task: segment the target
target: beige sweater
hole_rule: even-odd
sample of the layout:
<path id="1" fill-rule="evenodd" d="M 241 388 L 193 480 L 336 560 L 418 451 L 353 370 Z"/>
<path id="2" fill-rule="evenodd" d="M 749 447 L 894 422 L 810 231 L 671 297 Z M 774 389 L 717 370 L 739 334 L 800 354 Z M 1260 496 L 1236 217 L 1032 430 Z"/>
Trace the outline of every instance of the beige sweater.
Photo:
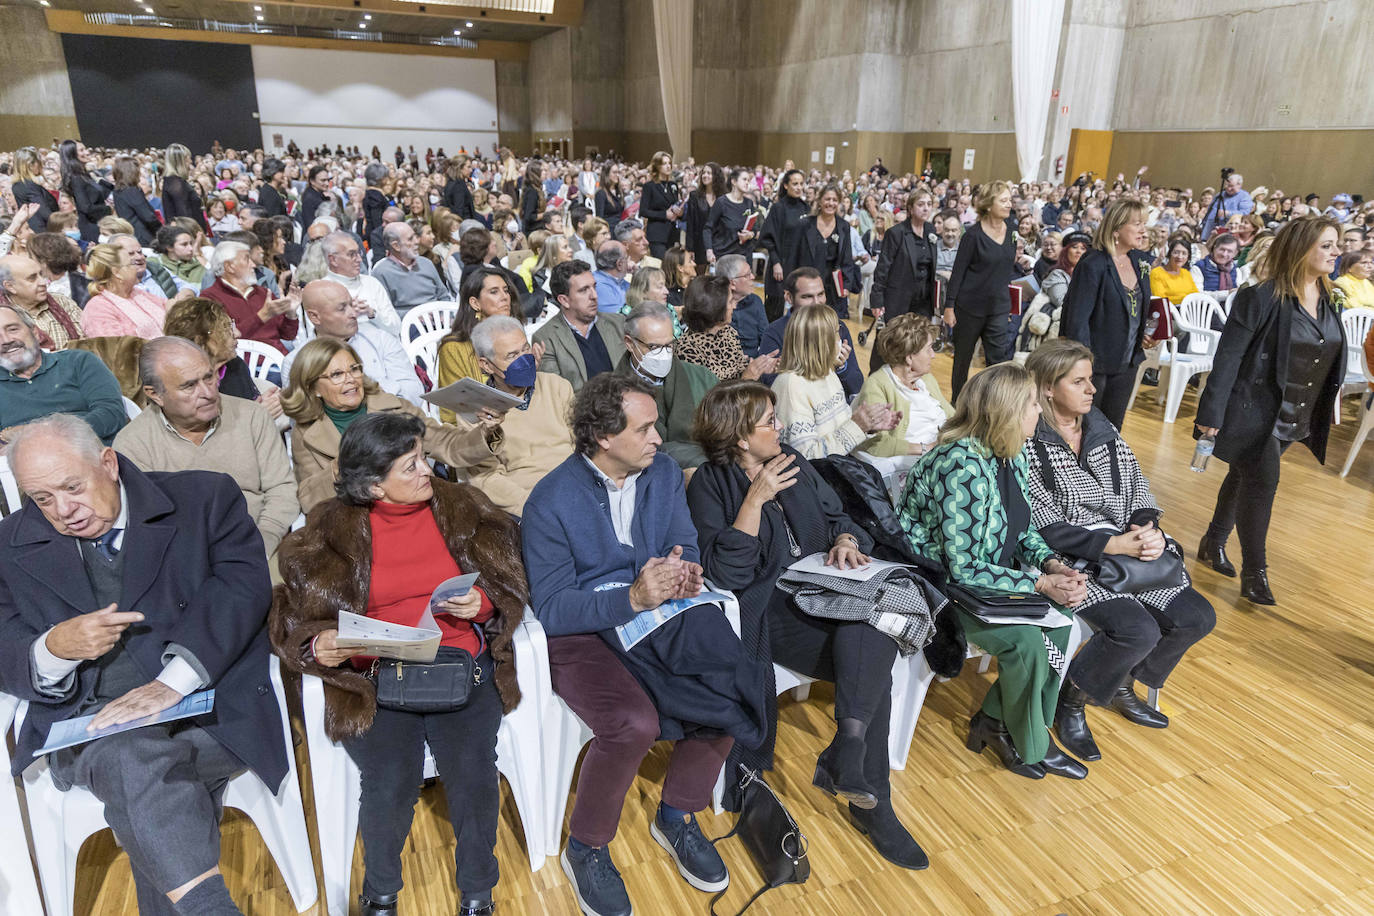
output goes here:
<path id="1" fill-rule="evenodd" d="M 504 434 L 502 445 L 490 459 L 470 469 L 469 483 L 487 495 L 499 508 L 517 516 L 523 514 L 523 507 L 533 486 L 573 452 L 573 436 L 567 419 L 574 394 L 571 384 L 560 376 L 539 371 L 529 407 L 525 410 L 513 409 L 507 411 L 502 422 Z"/>
<path id="2" fill-rule="evenodd" d="M 197 446 L 170 429 L 159 408 L 152 404 L 123 428 L 114 439 L 114 448 L 143 471 L 173 471 L 200 470 L 221 472 L 233 478 L 244 494 L 249 514 L 257 524 L 269 557 L 299 514 L 296 483 L 281 436 L 267 410 L 253 401 L 222 395 L 219 425 Z"/>

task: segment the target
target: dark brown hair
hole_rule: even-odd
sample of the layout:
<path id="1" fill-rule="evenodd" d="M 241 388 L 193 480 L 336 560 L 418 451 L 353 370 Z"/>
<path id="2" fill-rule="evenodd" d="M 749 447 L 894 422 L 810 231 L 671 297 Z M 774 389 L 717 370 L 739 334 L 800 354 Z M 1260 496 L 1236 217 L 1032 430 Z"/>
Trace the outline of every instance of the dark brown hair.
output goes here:
<path id="1" fill-rule="evenodd" d="M 776 404 L 775 395 L 769 387 L 755 380 L 737 379 L 720 383 L 705 394 L 695 411 L 692 432 L 693 439 L 702 447 L 708 462 L 721 465 L 737 461 L 740 454 L 739 441 L 749 437 L 770 406 Z"/>

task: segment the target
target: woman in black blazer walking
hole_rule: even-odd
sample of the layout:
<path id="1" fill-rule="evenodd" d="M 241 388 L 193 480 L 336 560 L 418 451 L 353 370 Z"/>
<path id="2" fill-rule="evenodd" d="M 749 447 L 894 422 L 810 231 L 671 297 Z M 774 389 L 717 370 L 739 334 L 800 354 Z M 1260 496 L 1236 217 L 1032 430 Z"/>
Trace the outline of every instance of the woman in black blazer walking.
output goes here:
<path id="1" fill-rule="evenodd" d="M 705 241 L 705 227 L 715 201 L 727 193 L 726 175 L 720 165 L 714 162 L 708 162 L 701 171 L 698 188 L 689 194 L 686 208 L 685 219 L 687 239 L 687 249 L 692 252 L 696 264 L 701 265 L 703 270 L 708 262 Z"/>
<path id="2" fill-rule="evenodd" d="M 935 227 L 928 220 L 934 208 L 934 198 L 929 188 L 921 185 L 907 197 L 908 217 L 891 228 L 883 236 L 870 294 L 870 309 L 889 322 L 897 316 L 910 312 L 932 319 L 936 302 L 936 250 L 938 235 Z"/>
<path id="3" fill-rule="evenodd" d="M 672 158 L 670 153 L 662 151 L 655 153 L 649 164 L 649 180 L 642 186 L 639 215 L 645 224 L 645 237 L 649 243 L 651 256 L 661 260 L 669 247 L 677 242 L 677 221 L 682 215 L 679 187 L 672 179 Z"/>
<path id="4" fill-rule="evenodd" d="M 953 330 L 954 354 L 950 395 L 955 402 L 967 379 L 976 346 L 981 337 L 988 366 L 1011 359 L 1009 315 L 1010 295 L 1007 288 L 1012 279 L 1015 256 L 1014 232 L 1008 221 L 1011 214 L 1011 190 L 1008 182 L 997 180 L 981 188 L 974 203 L 979 219 L 961 238 L 947 289 L 944 322 Z"/>
<path id="5" fill-rule="evenodd" d="M 113 198 L 116 215 L 130 223 L 141 247 L 151 247 L 154 237 L 162 225 L 139 185 L 140 173 L 137 161 L 128 156 L 116 157 L 113 168 L 114 188 Z"/>
<path id="6" fill-rule="evenodd" d="M 1338 312 L 1332 301 L 1329 277 L 1339 254 L 1339 226 L 1333 219 L 1313 217 L 1290 221 L 1280 229 L 1266 255 L 1260 284 L 1243 288 L 1235 297 L 1196 416 L 1197 435 L 1215 436 L 1214 455 L 1229 464 L 1211 523 L 1198 549 L 1199 558 L 1226 576 L 1236 575 L 1223 548 L 1232 528 L 1237 528 L 1242 549 L 1241 596 L 1256 604 L 1276 604 L 1267 579 L 1266 537 L 1279 476 L 1280 458 L 1289 445 L 1302 441 L 1323 464 L 1329 432 L 1345 372 L 1346 340 Z"/>
<path id="7" fill-rule="evenodd" d="M 1146 205 L 1132 199 L 1120 198 L 1109 204 L 1094 235 L 1094 246 L 1085 252 L 1073 272 L 1061 313 L 1061 335 L 1087 345 L 1094 353 L 1093 383 L 1096 389 L 1094 404 L 1121 430 L 1137 367 L 1144 358 L 1144 316 L 1150 301 L 1149 272 L 1152 264 L 1146 250 Z"/>
<path id="8" fill-rule="evenodd" d="M 809 219 L 809 209 L 804 199 L 804 174 L 798 169 L 789 169 L 781 179 L 778 199 L 765 218 L 759 239 L 759 245 L 768 255 L 768 266 L 765 273 L 765 311 L 770 322 L 781 317 L 784 308 L 783 279 L 798 266 L 796 262 L 798 240 Z"/>
<path id="9" fill-rule="evenodd" d="M 526 164 L 520 195 L 520 217 L 521 229 L 526 236 L 543 226 L 543 216 L 546 203 L 546 197 L 543 185 L 543 174 L 544 164 L 541 159 L 532 159 Z"/>
<path id="10" fill-rule="evenodd" d="M 99 238 L 98 221 L 111 212 L 106 202 L 114 188 L 110 182 L 103 179 L 91 180 L 85 162 L 91 157 L 83 144 L 69 139 L 62 142 L 59 147 L 59 158 L 61 174 L 61 189 L 73 200 L 78 217 L 78 226 L 82 239 L 88 242 L 97 242 Z"/>
<path id="11" fill-rule="evenodd" d="M 176 218 L 182 216 L 194 219 L 208 235 L 210 230 L 205 218 L 202 198 L 188 179 L 191 166 L 191 154 L 183 144 L 173 143 L 166 148 L 161 196 L 163 214 L 165 223 L 170 223 Z"/>
<path id="12" fill-rule="evenodd" d="M 29 219 L 30 228 L 36 233 L 47 232 L 48 217 L 58 209 L 59 202 L 54 192 L 43 184 L 43 168 L 42 161 L 34 147 L 25 147 L 15 152 L 14 160 L 15 179 L 11 189 L 18 207 L 31 202 L 38 207 Z"/>
<path id="13" fill-rule="evenodd" d="M 607 162 L 601 169 L 600 178 L 601 186 L 594 197 L 595 215 L 606 221 L 609 231 L 613 234 L 616 225 L 620 220 L 625 206 L 620 187 L 619 167 L 614 163 Z"/>
<path id="14" fill-rule="evenodd" d="M 853 256 L 850 225 L 839 215 L 840 189 L 833 184 L 820 190 L 812 216 L 802 226 L 797 239 L 793 261 L 795 267 L 809 266 L 820 272 L 824 285 L 827 301 L 841 319 L 848 318 L 848 293 L 858 291 L 861 286 L 861 275 Z M 843 295 L 837 286 L 834 274 L 839 271 L 845 289 Z"/>

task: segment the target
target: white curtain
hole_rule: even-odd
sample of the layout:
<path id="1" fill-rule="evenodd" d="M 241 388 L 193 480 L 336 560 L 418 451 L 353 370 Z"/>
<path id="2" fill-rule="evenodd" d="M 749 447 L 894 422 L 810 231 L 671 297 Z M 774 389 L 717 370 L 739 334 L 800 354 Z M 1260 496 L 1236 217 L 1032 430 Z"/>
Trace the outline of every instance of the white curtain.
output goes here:
<path id="1" fill-rule="evenodd" d="M 1040 174 L 1053 86 L 1057 65 L 1063 20 L 1064 0 L 1012 0 L 1012 50 L 1013 106 L 1018 164 L 1022 181 L 1035 181 Z"/>
<path id="2" fill-rule="evenodd" d="M 671 148 L 675 160 L 681 160 L 690 155 L 692 127 L 693 14 L 695 4 L 686 0 L 653 0 L 654 21 L 658 64 L 665 120 Z"/>

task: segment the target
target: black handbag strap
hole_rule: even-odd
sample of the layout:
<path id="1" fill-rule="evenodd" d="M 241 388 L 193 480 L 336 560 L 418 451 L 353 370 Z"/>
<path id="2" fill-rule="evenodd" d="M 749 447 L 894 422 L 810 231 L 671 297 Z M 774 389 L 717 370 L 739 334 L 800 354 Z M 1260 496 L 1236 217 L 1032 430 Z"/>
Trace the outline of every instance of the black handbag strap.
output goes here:
<path id="1" fill-rule="evenodd" d="M 735 916 L 742 916 L 758 898 L 773 888 L 766 884 L 755 892 L 738 912 Z M 710 916 L 721 916 L 716 911 L 715 907 L 717 902 L 730 889 L 726 888 L 727 889 L 717 892 L 712 898 L 710 906 Z"/>

